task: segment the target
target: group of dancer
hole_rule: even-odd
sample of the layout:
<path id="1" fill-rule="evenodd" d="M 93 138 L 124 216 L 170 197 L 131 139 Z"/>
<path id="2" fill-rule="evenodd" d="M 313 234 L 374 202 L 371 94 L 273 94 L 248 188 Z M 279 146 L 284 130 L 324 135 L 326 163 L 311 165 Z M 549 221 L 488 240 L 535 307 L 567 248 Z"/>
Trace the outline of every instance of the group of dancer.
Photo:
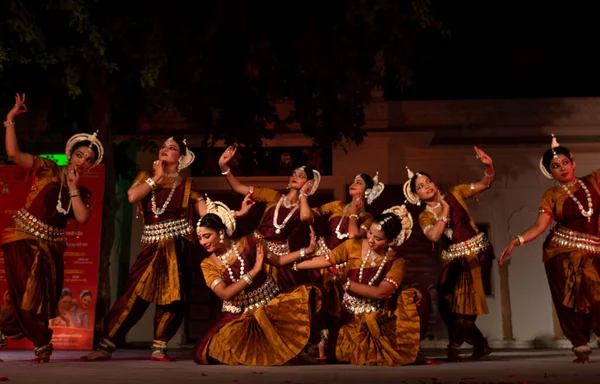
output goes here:
<path id="1" fill-rule="evenodd" d="M 152 172 L 140 171 L 128 193 L 129 203 L 139 205 L 143 220 L 142 250 L 131 268 L 125 294 L 118 299 L 104 320 L 104 329 L 95 350 L 81 358 L 85 361 L 107 360 L 152 302 L 156 305 L 151 360 L 173 361 L 166 347 L 182 323 L 190 291 L 191 262 L 202 246 L 208 253 L 200 265 L 207 286 L 222 300 L 222 315 L 195 345 L 193 357 L 198 364 L 279 365 L 294 362 L 313 345 L 318 344 L 318 358 L 333 362 L 370 365 L 438 364 L 426 358 L 419 347 L 429 324 L 429 296 L 404 284 L 403 244 L 413 232 L 413 219 L 404 204 L 394 205 L 374 217 L 364 209 L 385 191 L 378 175 L 357 174 L 349 188 L 350 202 L 336 201 L 314 208 L 307 199 L 318 190 L 321 174 L 307 165 L 293 170 L 286 192 L 244 185 L 236 179 L 228 165 L 237 150 L 229 146 L 218 161 L 222 172 L 233 190 L 245 197 L 238 211 L 201 193 L 192 180 L 179 174 L 195 160 L 183 139 L 171 137 L 161 145 Z M 0 326 L 0 347 L 10 339 L 28 338 L 34 343 L 35 362 L 48 362 L 53 351 L 49 320 L 55 317 L 63 283 L 63 255 L 66 247 L 65 230 L 68 219 L 83 224 L 90 218 L 91 192 L 79 185 L 79 176 L 101 162 L 104 149 L 95 134 L 76 134 L 66 143 L 67 167 L 19 151 L 14 118 L 27 110 L 24 96 L 16 95 L 15 104 L 6 117 L 6 152 L 16 165 L 33 171 L 33 184 L 25 205 L 0 235 L 13 316 L 4 316 Z M 600 336 L 600 241 L 597 210 L 600 199 L 599 171 L 580 179 L 574 175 L 575 161 L 570 151 L 553 140 L 539 163 L 543 173 L 560 184 L 544 193 L 536 224 L 512 240 L 502 253 L 500 262 L 504 263 L 515 247 L 539 237 L 553 221 L 557 223 L 544 245 L 544 261 L 554 303 L 564 334 L 573 344 L 577 363 L 589 362 L 590 330 Z M 475 323 L 477 316 L 488 313 L 485 290 L 494 257 L 491 244 L 472 219 L 464 201 L 490 188 L 494 179 L 494 164 L 488 155 L 475 146 L 476 155 L 486 168 L 480 182 L 458 185 L 441 192 L 427 172 L 409 172 L 403 191 L 408 204 L 425 205 L 417 220 L 425 236 L 438 246 L 444 266 L 437 287 L 440 314 L 448 329 L 448 361 L 477 360 L 493 352 Z M 236 221 L 251 209 L 257 201 L 267 206 L 258 227 L 249 235 L 236 239 Z M 304 248 L 290 250 L 289 239 L 304 224 L 311 228 Z M 316 220 L 326 220 L 325 230 L 317 234 L 312 227 Z M 470 357 L 461 356 L 460 349 L 466 343 L 474 346 Z"/>

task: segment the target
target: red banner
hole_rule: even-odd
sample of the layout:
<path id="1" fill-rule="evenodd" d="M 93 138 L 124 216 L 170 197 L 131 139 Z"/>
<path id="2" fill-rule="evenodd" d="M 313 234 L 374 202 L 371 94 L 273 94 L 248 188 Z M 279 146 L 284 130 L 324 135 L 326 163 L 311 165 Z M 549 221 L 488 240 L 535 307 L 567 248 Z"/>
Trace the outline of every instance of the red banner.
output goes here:
<path id="1" fill-rule="evenodd" d="M 50 321 L 50 326 L 54 330 L 52 342 L 56 350 L 86 350 L 92 348 L 94 328 L 95 308 L 98 280 L 98 266 L 100 251 L 104 182 L 104 166 L 100 165 L 89 172 L 80 176 L 80 184 L 92 191 L 92 216 L 85 225 L 79 225 L 74 221 L 70 221 L 66 231 L 67 241 L 67 248 L 64 256 L 65 276 L 63 292 L 58 304 L 60 316 Z M 0 228 L 4 227 L 11 221 L 14 214 L 23 207 L 31 186 L 31 180 L 27 178 L 27 171 L 15 166 L 2 166 L 0 170 Z M 0 318 L 4 308 L 11 305 L 7 291 L 3 255 L 0 249 Z M 28 340 L 9 340 L 8 349 L 32 349 L 34 345 Z"/>

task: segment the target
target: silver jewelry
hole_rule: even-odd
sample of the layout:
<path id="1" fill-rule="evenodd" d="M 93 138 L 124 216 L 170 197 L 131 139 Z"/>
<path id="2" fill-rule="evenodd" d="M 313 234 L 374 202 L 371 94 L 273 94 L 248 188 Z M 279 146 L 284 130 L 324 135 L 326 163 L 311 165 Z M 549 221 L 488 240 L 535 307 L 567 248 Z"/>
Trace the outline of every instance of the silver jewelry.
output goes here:
<path id="1" fill-rule="evenodd" d="M 300 260 L 304 259 L 306 257 L 305 248 L 301 248 L 300 251 Z"/>
<path id="2" fill-rule="evenodd" d="M 246 274 L 242 276 L 243 280 L 248 284 L 248 286 L 252 285 L 253 281 L 249 274 Z"/>
<path id="3" fill-rule="evenodd" d="M 521 235 L 517 235 L 516 238 L 518 239 L 519 243 L 519 245 L 521 245 L 525 244 L 525 241 L 523 236 Z"/>
<path id="4" fill-rule="evenodd" d="M 156 188 L 156 184 L 152 178 L 148 178 L 145 182 L 150 186 L 152 190 L 155 190 Z"/>
<path id="5" fill-rule="evenodd" d="M 170 202 L 173 196 L 178 185 L 179 177 L 177 176 L 174 181 L 169 194 L 166 200 L 163 205 L 160 209 L 157 209 L 156 204 L 155 191 L 153 188 L 151 199 L 152 211 L 157 219 L 159 215 L 163 214 Z"/>
<path id="6" fill-rule="evenodd" d="M 369 286 L 373 286 L 373 285 L 381 273 L 386 263 L 387 259 L 387 250 L 380 265 L 376 273 L 373 277 L 373 278 L 369 280 L 368 284 Z M 361 264 L 359 271 L 359 283 L 362 283 L 362 280 L 364 268 L 367 262 L 371 257 L 372 250 L 370 248 L 367 253 L 366 257 Z M 376 264 L 374 259 L 373 258 L 371 262 L 371 267 L 375 268 Z"/>
<path id="7" fill-rule="evenodd" d="M 561 186 L 569 196 L 577 205 L 582 215 L 587 218 L 589 224 L 590 220 L 591 222 L 591 217 L 594 213 L 593 204 L 590 192 L 583 182 L 579 179 L 576 180 L 581 186 L 585 193 L 588 205 L 588 209 L 586 211 L 583 206 L 566 185 L 561 185 Z"/>
<path id="8" fill-rule="evenodd" d="M 231 170 L 229 166 L 228 169 L 226 171 L 222 172 L 221 171 L 221 175 L 225 176 L 225 175 L 229 174 Z"/>
<path id="9" fill-rule="evenodd" d="M 231 248 L 227 252 L 222 255 L 217 256 L 222 264 L 226 267 L 231 280 L 235 283 L 235 282 L 239 281 L 239 277 L 238 279 L 235 278 L 232 270 L 227 263 L 227 259 L 230 253 L 233 252 L 235 253 L 237 258 L 240 262 L 240 278 L 242 278 L 248 282 L 244 276 L 245 263 L 244 260 L 237 249 L 236 243 L 232 241 Z M 251 285 L 252 280 L 251 280 L 249 284 L 247 285 Z"/>
<path id="10" fill-rule="evenodd" d="M 66 171 L 64 167 L 61 173 L 61 182 L 60 186 L 59 191 L 56 208 L 58 212 L 67 215 L 70 210 L 71 206 L 71 200 L 69 200 L 69 203 L 67 209 L 63 209 L 62 204 L 61 198 L 62 196 L 62 191 L 64 183 L 64 181 L 66 177 Z"/>
<path id="11" fill-rule="evenodd" d="M 175 178 L 179 176 L 179 172 L 174 172 L 176 173 L 164 173 L 163 176 L 171 178 Z"/>
<path id="12" fill-rule="evenodd" d="M 436 222 L 443 221 L 446 223 L 446 227 L 444 230 L 444 235 L 450 239 L 452 239 L 453 234 L 453 230 L 449 227 L 450 222 L 449 218 L 447 218 L 443 216 L 438 216 L 436 212 L 435 213 L 435 208 L 439 207 L 442 203 L 437 203 L 439 204 L 434 207 L 433 208 L 428 205 L 426 205 L 426 210 L 434 215 Z"/>
<path id="13" fill-rule="evenodd" d="M 69 191 L 69 195 L 72 197 L 75 197 L 80 195 L 80 191 L 77 189 L 78 190 Z"/>
<path id="14" fill-rule="evenodd" d="M 284 229 L 286 225 L 296 211 L 297 211 L 299 207 L 298 203 L 287 206 L 287 194 L 286 196 L 281 197 L 275 208 L 273 219 L 273 225 L 276 229 L 275 233 L 280 234 L 282 229 Z M 292 208 L 284 220 L 281 224 L 278 223 L 279 213 L 282 203 L 288 208 Z"/>

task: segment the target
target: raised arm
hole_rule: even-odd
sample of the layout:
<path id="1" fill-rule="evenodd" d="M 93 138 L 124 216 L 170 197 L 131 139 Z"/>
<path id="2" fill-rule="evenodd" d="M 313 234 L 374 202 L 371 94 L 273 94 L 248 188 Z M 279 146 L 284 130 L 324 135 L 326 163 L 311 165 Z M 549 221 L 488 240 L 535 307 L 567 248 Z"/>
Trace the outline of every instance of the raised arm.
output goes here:
<path id="1" fill-rule="evenodd" d="M 24 93 L 21 97 L 18 93 L 15 97 L 15 104 L 12 109 L 8 113 L 4 125 L 6 129 L 5 136 L 5 146 L 8 157 L 18 166 L 29 169 L 33 167 L 34 163 L 34 157 L 30 154 L 21 152 L 18 145 L 15 129 L 15 123 L 14 118 L 23 113 L 27 112 L 27 108 L 25 104 L 26 95 Z"/>
<path id="2" fill-rule="evenodd" d="M 230 145 L 224 152 L 221 156 L 218 163 L 222 173 L 233 190 L 238 193 L 243 195 L 247 195 L 250 191 L 249 187 L 239 182 L 236 178 L 231 172 L 228 164 L 234 156 L 237 149 Z"/>
<path id="3" fill-rule="evenodd" d="M 236 282 L 228 286 L 222 279 L 214 280 L 212 290 L 217 296 L 223 300 L 230 300 L 246 289 L 247 287 L 251 285 L 253 280 L 262 270 L 264 257 L 264 253 L 261 245 L 257 245 L 256 256 L 256 260 L 253 268 Z"/>
<path id="4" fill-rule="evenodd" d="M 308 196 L 314 184 L 315 180 L 314 179 L 305 183 L 301 190 L 299 195 L 300 205 L 300 220 L 304 223 L 312 224 L 314 221 L 314 214 L 308 202 Z"/>
<path id="5" fill-rule="evenodd" d="M 486 190 L 490 188 L 495 176 L 495 172 L 492 159 L 485 152 L 478 148 L 479 147 L 474 146 L 475 151 L 479 160 L 484 164 L 485 168 L 483 178 L 479 181 L 473 184 L 473 189 L 475 193 L 478 193 Z"/>
<path id="6" fill-rule="evenodd" d="M 84 224 L 88 221 L 91 216 L 91 208 L 84 201 L 78 188 L 79 176 L 79 172 L 73 166 L 69 166 L 66 177 L 67 178 L 66 182 L 68 187 L 73 211 L 76 221 L 80 224 Z"/>
<path id="7" fill-rule="evenodd" d="M 348 233 L 350 239 L 363 237 L 366 235 L 366 231 L 360 228 L 358 224 L 359 218 L 360 218 L 359 213 L 364 205 L 364 197 L 357 197 L 352 199 L 352 202 L 349 210 L 350 214 L 348 220 Z"/>
<path id="8" fill-rule="evenodd" d="M 158 160 L 153 163 L 153 168 L 154 176 L 145 180 L 136 180 L 133 185 L 129 188 L 128 193 L 128 200 L 132 205 L 140 201 L 149 193 L 163 180 L 164 176 L 164 164 Z M 200 206 L 198 203 L 198 210 L 200 210 Z"/>
<path id="9" fill-rule="evenodd" d="M 526 243 L 534 240 L 543 233 L 544 233 L 550 223 L 552 222 L 553 218 L 551 214 L 547 212 L 540 212 L 534 225 L 529 228 L 520 235 L 515 236 L 507 245 L 502 252 L 499 262 L 502 265 L 511 254 L 516 246 L 522 245 Z"/>
<path id="10" fill-rule="evenodd" d="M 430 241 L 435 242 L 439 241 L 445 230 L 447 226 L 448 219 L 450 208 L 448 204 L 440 194 L 439 198 L 442 208 L 442 214 L 433 226 L 429 225 L 423 229 L 425 235 Z"/>

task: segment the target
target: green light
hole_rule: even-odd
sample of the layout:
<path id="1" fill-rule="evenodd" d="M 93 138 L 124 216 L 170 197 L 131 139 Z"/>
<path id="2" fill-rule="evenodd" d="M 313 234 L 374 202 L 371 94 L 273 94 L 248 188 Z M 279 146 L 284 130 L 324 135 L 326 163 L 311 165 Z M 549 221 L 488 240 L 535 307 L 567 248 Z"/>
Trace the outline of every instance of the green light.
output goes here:
<path id="1" fill-rule="evenodd" d="M 49 159 L 55 162 L 56 164 L 60 166 L 64 166 L 68 164 L 68 159 L 66 155 L 64 154 L 40 154 L 39 156 L 43 158 Z"/>

